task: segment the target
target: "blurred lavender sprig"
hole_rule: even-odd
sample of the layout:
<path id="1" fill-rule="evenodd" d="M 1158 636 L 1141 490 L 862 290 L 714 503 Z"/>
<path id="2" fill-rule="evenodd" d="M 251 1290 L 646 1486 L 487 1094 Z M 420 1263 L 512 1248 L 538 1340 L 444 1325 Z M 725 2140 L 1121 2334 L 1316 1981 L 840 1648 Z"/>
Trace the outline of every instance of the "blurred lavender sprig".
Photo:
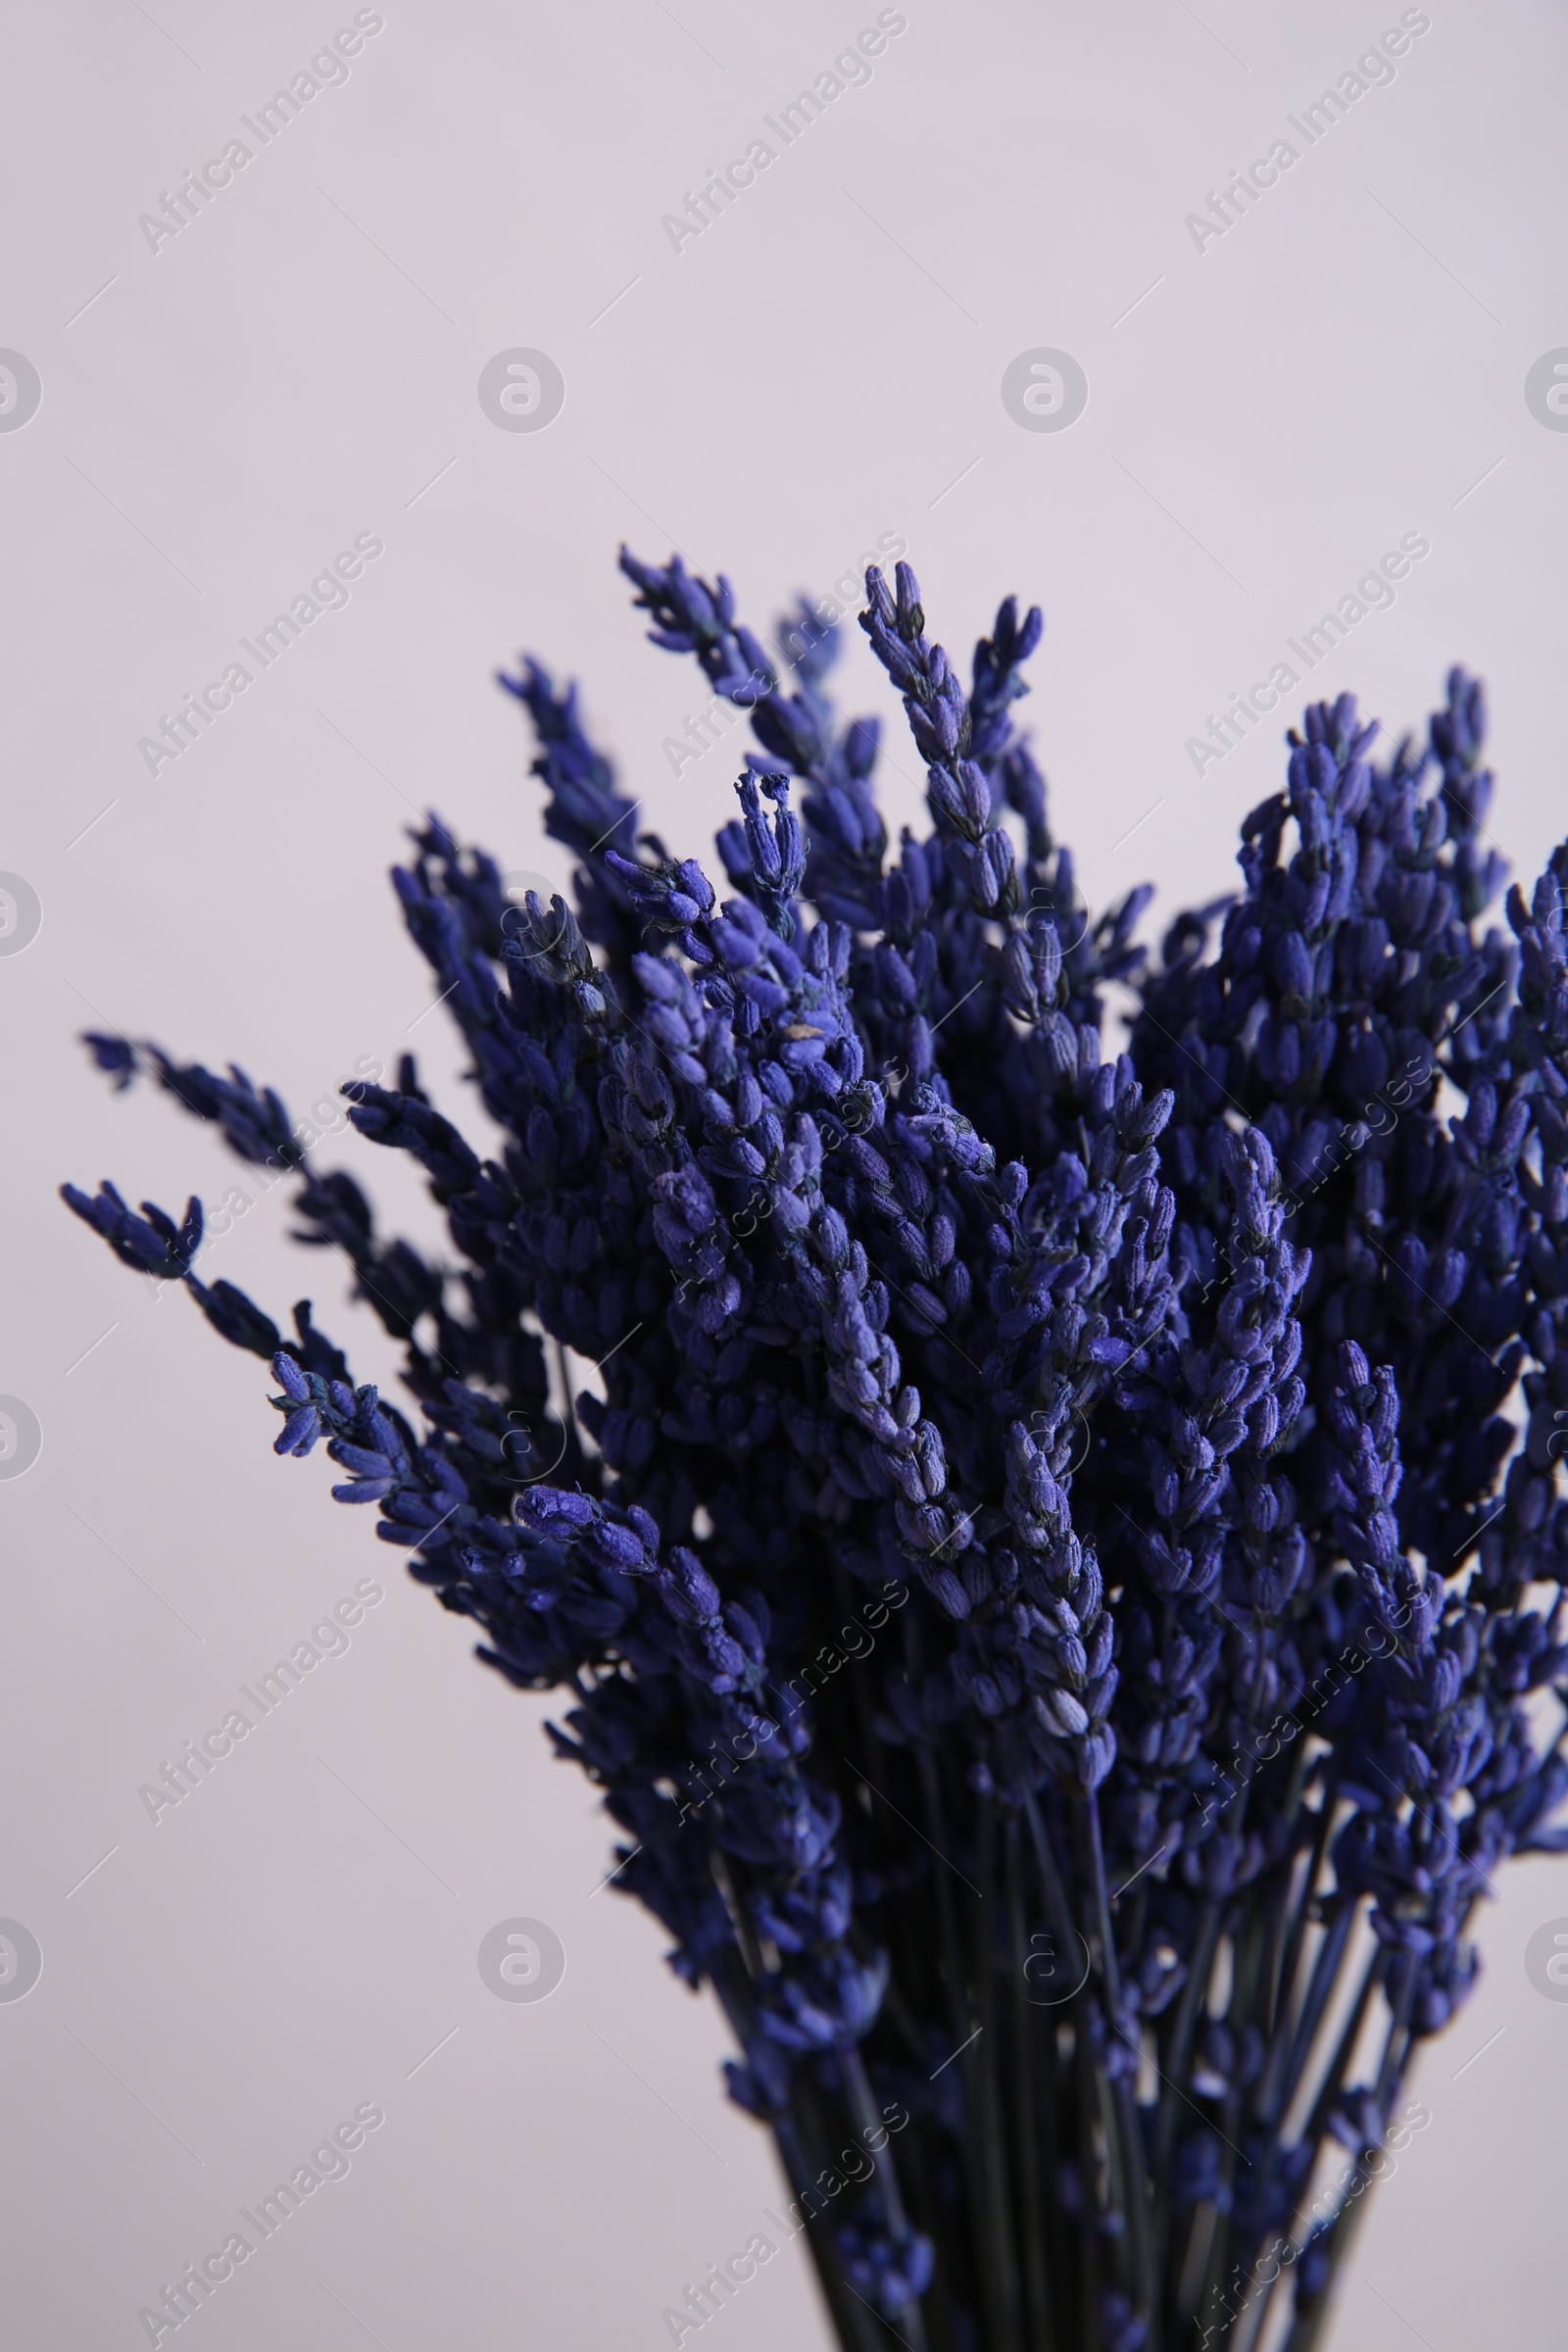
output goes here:
<path id="1" fill-rule="evenodd" d="M 930 830 L 891 845 L 874 797 L 877 722 L 838 723 L 824 688 L 834 635 L 801 617 L 790 690 L 719 581 L 621 557 L 660 647 L 693 657 L 757 736 L 718 850 L 731 894 L 645 833 L 577 709 L 533 660 L 504 681 L 533 719 L 546 830 L 576 854 L 575 906 L 508 907 L 498 865 L 429 817 L 394 884 L 507 1145 L 482 1160 L 401 1063 L 396 1087 L 346 1086 L 361 1136 L 415 1155 L 447 1220 L 457 1271 L 379 1236 L 358 1184 L 310 1163 L 275 1094 L 107 1035 L 88 1042 L 119 1087 L 142 1071 L 293 1185 L 301 1242 L 339 1249 L 406 1360 L 416 1430 L 296 1307 L 291 1340 L 232 1283 L 200 1281 L 202 1217 L 63 1190 L 127 1266 L 186 1286 L 222 1337 L 271 1360 L 282 1455 L 326 1447 L 340 1484 L 516 1685 L 569 1693 L 555 1742 L 598 1784 L 622 1838 L 614 1882 L 658 1914 L 684 1981 L 715 1988 L 738 2040 L 730 2094 L 772 2129 L 843 2342 L 996 2352 L 1255 2344 L 1284 2291 L 1291 2352 L 1314 2341 L 1362 2191 L 1419 2055 L 1474 1985 L 1473 1910 L 1511 1853 L 1563 1849 L 1564 1740 L 1540 1704 L 1568 1691 L 1568 1517 L 1552 1457 L 1568 1422 L 1568 846 L 1497 930 L 1482 688 L 1455 669 L 1427 740 L 1379 763 L 1351 697 L 1307 709 L 1284 788 L 1245 820 L 1239 893 L 1174 921 L 1152 970 L 1132 936 L 1148 891 L 1091 918 L 1014 712 L 1042 620 L 1006 599 L 964 685 L 927 627 L 913 572 L 867 573 L 863 625 L 924 761 Z M 1104 990 L 1134 999 L 1126 1051 L 1103 1058 Z M 600 1365 L 602 1392 L 565 1396 L 566 1351 Z M 846 2140 L 877 2152 L 858 2191 L 833 2169 Z"/>

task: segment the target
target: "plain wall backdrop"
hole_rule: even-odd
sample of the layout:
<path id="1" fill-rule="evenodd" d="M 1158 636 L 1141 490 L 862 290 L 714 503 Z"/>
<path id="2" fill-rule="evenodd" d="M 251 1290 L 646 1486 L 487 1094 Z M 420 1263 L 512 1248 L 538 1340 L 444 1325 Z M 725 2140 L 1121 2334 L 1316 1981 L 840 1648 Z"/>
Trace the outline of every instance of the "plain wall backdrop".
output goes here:
<path id="1" fill-rule="evenodd" d="M 1557 4 L 1132 0 L 1034 7 L 908 0 L 870 69 L 786 143 L 764 126 L 879 17 L 869 0 L 597 0 L 555 8 L 385 0 L 342 78 L 308 65 L 357 15 L 338 1 L 106 0 L 6 13 L 0 96 L 8 268 L 0 320 L 6 731 L 1 864 L 37 894 L 42 930 L 0 961 L 6 1207 L 0 1386 L 38 1415 L 42 1455 L 0 1489 L 0 1726 L 7 1803 L 0 1909 L 40 1943 L 42 1979 L 0 2015 L 7 2343 L 130 2348 L 150 2303 L 365 2101 L 386 2121 L 191 2322 L 210 2352 L 662 2344 L 662 2308 L 761 2228 L 780 2187 L 763 2136 L 719 2095 L 720 2019 L 669 1977 L 655 1925 L 601 1882 L 612 1848 L 586 1783 L 549 1759 L 540 1701 L 512 1694 L 359 1516 L 331 1505 L 322 1462 L 276 1463 L 266 1369 L 115 1265 L 54 1197 L 61 1178 L 216 1205 L 237 1172 L 209 1133 L 141 1089 L 116 1102 L 74 1040 L 112 1027 L 275 1085 L 299 1116 L 366 1057 L 416 1050 L 443 1104 L 465 1120 L 459 1061 L 385 882 L 414 812 L 430 805 L 513 867 L 565 877 L 541 829 L 524 722 L 490 674 L 523 646 L 583 682 L 590 723 L 665 839 L 702 852 L 727 813 L 740 738 L 675 772 L 665 745 L 707 699 L 697 670 L 646 646 L 615 549 L 729 571 L 754 628 L 888 538 L 906 541 L 935 634 L 961 663 L 1007 590 L 1046 609 L 1030 711 L 1053 809 L 1095 906 L 1149 875 L 1161 893 L 1146 927 L 1230 887 L 1238 819 L 1282 779 L 1281 732 L 1308 697 L 1353 688 L 1394 732 L 1423 724 L 1455 659 L 1487 676 L 1500 787 L 1492 821 L 1527 884 L 1566 825 L 1559 758 L 1568 435 L 1526 375 L 1568 339 L 1561 122 L 1568 27 Z M 1435 2119 L 1374 2199 L 1344 2299 L 1339 2347 L 1556 2347 L 1568 2014 L 1529 1985 L 1523 1946 L 1568 1900 L 1568 1865 L 1519 1863 L 1482 1923 L 1484 1984 L 1416 2079 Z M 385 1597 L 188 1800 L 152 1823 L 137 1792 L 366 1577 Z M 205 1260 L 279 1314 L 307 1291 L 367 1378 L 393 1363 L 335 1262 L 290 1250 L 280 1199 L 259 1201 Z M 138 750 L 361 534 L 383 552 L 175 760 Z M 1189 747 L 1404 538 L 1428 550 L 1271 716 L 1217 758 Z M 759 2273 L 711 2331 L 755 2352 L 826 2340 L 800 2247 Z M 493 1999 L 475 1965 L 485 1932 L 516 1915 L 549 1922 L 568 1956 L 564 1984 L 538 2005 Z M 544 430 L 499 430 L 477 393 L 487 364 L 520 348 L 554 362 L 565 402 Z M 1040 349 L 1072 356 L 1089 403 L 1065 431 L 1022 429 L 1001 392 L 1010 363 Z M 851 705 L 887 711 L 886 808 L 918 817 L 918 764 L 852 619 L 840 672 Z M 408 1168 L 343 1135 L 320 1146 L 418 1239 L 440 1230 Z M 759 137 L 776 156 L 697 236 L 663 223 Z M 236 137 L 251 155 L 174 235 L 139 224 Z M 1298 157 L 1218 235 L 1188 224 L 1282 138 Z M 1311 143 L 1288 124 L 1348 75 L 1367 85 Z M 323 82 L 264 142 L 243 123 L 300 76 Z M 1354 71 L 1374 41 L 1420 21 L 1389 76 Z"/>

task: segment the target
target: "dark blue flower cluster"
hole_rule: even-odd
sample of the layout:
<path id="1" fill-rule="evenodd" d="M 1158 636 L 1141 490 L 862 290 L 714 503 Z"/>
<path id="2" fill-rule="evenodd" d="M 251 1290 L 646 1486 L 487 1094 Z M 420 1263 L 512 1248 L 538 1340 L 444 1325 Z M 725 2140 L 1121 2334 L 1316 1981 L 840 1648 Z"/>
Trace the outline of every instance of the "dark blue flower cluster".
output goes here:
<path id="1" fill-rule="evenodd" d="M 507 1145 L 481 1159 L 402 1062 L 396 1086 L 348 1085 L 359 1134 L 421 1163 L 461 1270 L 381 1237 L 355 1180 L 314 1167 L 274 1094 L 110 1036 L 88 1041 L 118 1086 L 145 1072 L 254 1162 L 291 1177 L 301 1241 L 347 1253 L 357 1295 L 404 1346 L 417 1424 L 352 1376 L 302 1301 L 291 1339 L 230 1283 L 199 1280 L 203 1215 L 64 1193 L 130 1267 L 185 1285 L 223 1338 L 271 1361 L 282 1455 L 325 1446 L 341 1484 L 517 1686 L 570 1693 L 555 1743 L 596 1782 L 622 1836 L 616 1877 L 668 1930 L 679 1975 L 716 1989 L 739 2043 L 731 2094 L 774 2131 L 845 2344 L 1109 2352 L 1258 2340 L 1273 2282 L 1236 2298 L 1266 2246 L 1290 2250 L 1296 2352 L 1314 2338 L 1352 2210 L 1425 2037 L 1443 2029 L 1475 1981 L 1471 1914 L 1507 1855 L 1568 1844 L 1551 1822 L 1568 1771 L 1538 1695 L 1568 1690 L 1568 1515 L 1553 1457 L 1568 1429 L 1568 847 L 1497 930 L 1481 687 L 1455 670 L 1428 740 L 1380 763 L 1350 697 L 1308 709 L 1280 791 L 1244 823 L 1240 892 L 1173 922 L 1154 964 L 1132 938 L 1150 892 L 1090 913 L 1014 713 L 1042 619 L 1005 601 L 964 685 L 926 626 L 914 574 L 868 572 L 862 629 L 903 701 L 926 775 L 930 830 L 891 845 L 872 791 L 877 722 L 838 723 L 825 690 L 834 633 L 798 618 L 785 666 L 738 619 L 731 585 L 621 558 L 658 646 L 692 656 L 756 735 L 718 849 L 730 894 L 645 832 L 567 693 L 533 660 L 503 681 L 532 718 L 547 830 L 576 858 L 575 903 L 510 905 L 497 864 L 429 817 L 394 885 Z M 832 2161 L 846 2135 L 880 2151 L 854 2203 Z M 1333 2149 L 1352 2156 L 1343 2195 L 1311 2198 Z M 1111 992 L 1125 1004 L 1126 1050 L 1103 1058 Z"/>

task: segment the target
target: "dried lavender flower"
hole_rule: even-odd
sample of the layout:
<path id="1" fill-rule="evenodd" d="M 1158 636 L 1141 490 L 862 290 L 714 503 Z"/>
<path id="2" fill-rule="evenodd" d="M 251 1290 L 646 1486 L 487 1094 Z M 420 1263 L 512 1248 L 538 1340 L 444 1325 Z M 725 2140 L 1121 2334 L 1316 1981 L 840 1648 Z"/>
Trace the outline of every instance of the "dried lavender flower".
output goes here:
<path id="1" fill-rule="evenodd" d="M 62 1190 L 127 1266 L 185 1286 L 221 1337 L 270 1362 L 281 1456 L 326 1448 L 339 1484 L 515 1685 L 569 1693 L 554 1743 L 598 1785 L 622 1840 L 615 1883 L 657 1913 L 683 1980 L 715 1988 L 738 2041 L 729 2091 L 774 2132 L 844 2344 L 1130 2352 L 1258 2340 L 1276 2279 L 1292 2271 L 1291 2352 L 1314 2341 L 1355 2211 L 1419 2054 L 1474 1985 L 1473 1911 L 1511 1853 L 1563 1850 L 1568 1762 L 1533 1703 L 1568 1689 L 1568 1519 L 1553 1453 L 1568 1413 L 1568 845 L 1497 930 L 1482 688 L 1456 669 L 1427 738 L 1379 763 L 1352 698 L 1311 706 L 1289 741 L 1286 786 L 1245 820 L 1239 892 L 1174 920 L 1152 968 L 1133 937 L 1148 890 L 1090 919 L 1015 710 L 1043 622 L 1006 599 L 963 687 L 906 565 L 867 573 L 863 627 L 925 762 L 930 831 L 891 844 L 875 801 L 876 721 L 839 722 L 825 690 L 836 636 L 802 611 L 777 661 L 740 620 L 731 584 L 621 556 L 658 647 L 695 660 L 756 736 L 718 850 L 728 891 L 646 834 L 566 692 L 532 659 L 502 680 L 533 721 L 546 830 L 575 854 L 574 903 L 509 905 L 498 865 L 429 816 L 393 882 L 507 1145 L 483 1160 L 401 1063 L 397 1086 L 347 1085 L 359 1135 L 417 1159 L 446 1217 L 458 1272 L 382 1237 L 353 1176 L 316 1170 L 275 1093 L 105 1035 L 87 1042 L 119 1090 L 144 1074 L 292 1186 L 300 1241 L 346 1254 L 358 1297 L 405 1348 L 410 1415 L 352 1375 L 302 1300 L 290 1339 L 233 1284 L 199 1279 L 203 1217 Z M 553 1405 L 546 1346 L 601 1363 L 603 1392 Z M 1133 1004 L 1124 1051 L 1102 1044 L 1109 989 Z M 1352 1967 L 1351 2028 L 1324 2039 Z M 855 2181 L 832 2169 L 847 2143 L 871 2157 Z"/>

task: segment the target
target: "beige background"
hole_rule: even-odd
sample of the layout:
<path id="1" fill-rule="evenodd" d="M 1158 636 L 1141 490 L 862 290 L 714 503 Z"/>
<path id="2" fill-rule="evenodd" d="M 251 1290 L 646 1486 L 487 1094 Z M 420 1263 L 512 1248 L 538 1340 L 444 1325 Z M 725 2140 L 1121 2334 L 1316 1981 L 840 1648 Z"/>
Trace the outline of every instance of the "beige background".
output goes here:
<path id="1" fill-rule="evenodd" d="M 138 2311 L 362 2100 L 382 2102 L 386 2127 L 201 2314 L 208 2349 L 661 2344 L 661 2307 L 756 2230 L 777 2184 L 760 2135 L 718 2096 L 719 2022 L 667 1977 L 653 1924 L 597 1885 L 609 1848 L 585 1785 L 549 1762 L 534 1704 L 471 1664 L 467 1638 L 327 1494 L 324 1465 L 273 1462 L 265 1370 L 118 1269 L 52 1198 L 58 1179 L 114 1175 L 133 1199 L 221 1198 L 230 1163 L 164 1102 L 111 1099 L 71 1041 L 83 1023 L 112 1024 L 276 1084 L 299 1113 L 363 1056 L 416 1048 L 454 1108 L 456 1058 L 396 918 L 384 877 L 414 804 L 548 873 L 518 714 L 488 678 L 522 644 L 585 682 L 590 720 L 668 837 L 703 848 L 727 808 L 726 753 L 672 780 L 660 745 L 699 704 L 696 672 L 647 649 L 613 566 L 616 542 L 731 570 L 754 627 L 799 585 L 818 593 L 884 531 L 908 540 L 934 628 L 962 660 L 1006 589 L 1047 608 L 1033 712 L 1054 808 L 1095 903 L 1152 874 L 1165 910 L 1227 886 L 1238 819 L 1280 775 L 1272 727 L 1196 777 L 1185 741 L 1408 531 L 1432 551 L 1311 688 L 1354 687 L 1394 727 L 1422 722 L 1454 658 L 1486 673 L 1496 709 L 1497 828 L 1527 879 L 1563 827 L 1559 743 L 1567 443 L 1526 412 L 1525 370 L 1567 337 L 1560 121 L 1568 39 L 1560 6 L 1432 4 L 1430 32 L 1231 232 L 1199 254 L 1183 220 L 1399 17 L 1378 1 L 1012 7 L 908 0 L 906 32 L 705 235 L 675 253 L 660 220 L 875 17 L 872 7 L 602 0 L 570 8 L 386 4 L 383 31 L 178 238 L 151 253 L 136 221 L 352 18 L 347 7 L 103 3 L 8 12 L 0 91 L 8 266 L 0 337 L 40 370 L 42 410 L 0 443 L 8 704 L 1 860 L 39 892 L 42 935 L 1 968 L 7 1200 L 0 1381 L 42 1418 L 42 1459 L 0 1493 L 0 1728 L 9 1803 L 0 1907 L 40 1938 L 43 1980 L 0 2020 L 8 2343 L 133 2346 Z M 1531 1864 L 1485 1922 L 1486 1984 L 1419 2080 L 1436 2119 L 1375 2200 L 1338 2334 L 1344 2347 L 1556 2347 L 1568 2018 L 1524 1980 L 1528 1935 L 1568 1905 L 1568 1867 Z M 387 1592 L 338 1657 L 155 1829 L 136 1790 L 363 1576 Z M 363 530 L 386 554 L 192 750 L 151 778 L 136 743 Z M 345 1307 L 339 1268 L 287 1252 L 275 1199 L 212 1252 L 276 1313 L 308 1288 L 367 1378 L 391 1356 Z M 491 1999 L 473 1963 L 484 1931 L 514 1913 L 545 1918 L 568 1949 L 565 1984 L 537 2008 Z M 1088 413 L 1063 435 L 1019 431 L 998 392 L 1006 363 L 1035 345 L 1065 347 L 1089 374 Z M 480 368 L 511 345 L 542 347 L 565 374 L 565 410 L 542 434 L 502 434 L 477 406 Z M 756 2352 L 822 2340 L 804 2266 L 790 2255 L 714 2323 Z M 434 1228 L 407 1170 L 356 1144 L 328 1145 L 416 1235 Z M 914 760 L 896 734 L 884 793 L 895 817 L 915 812 Z M 852 700 L 887 709 L 858 639 L 845 658 Z"/>

